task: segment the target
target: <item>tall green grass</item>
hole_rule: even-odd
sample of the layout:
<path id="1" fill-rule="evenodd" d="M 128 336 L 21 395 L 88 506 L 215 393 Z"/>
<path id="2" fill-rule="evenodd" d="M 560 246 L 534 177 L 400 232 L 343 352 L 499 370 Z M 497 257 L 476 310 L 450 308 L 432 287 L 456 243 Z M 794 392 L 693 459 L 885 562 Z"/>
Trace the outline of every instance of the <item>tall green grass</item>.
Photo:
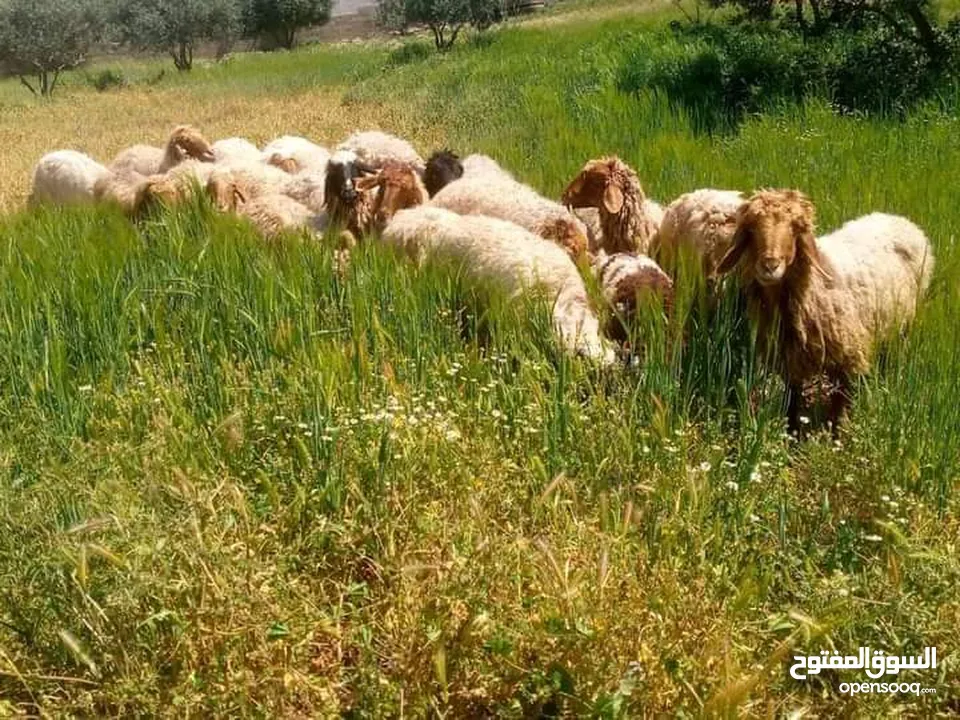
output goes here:
<path id="1" fill-rule="evenodd" d="M 534 299 L 517 303 L 466 283 L 448 266 L 417 270 L 375 245 L 363 245 L 344 268 L 326 243 L 294 237 L 266 247 L 249 229 L 201 204 L 133 226 L 109 211 L 43 210 L 6 218 L 0 226 L 0 534 L 0 710 L 85 715 L 577 715 L 624 717 L 656 712 L 949 714 L 957 703 L 957 483 L 960 461 L 957 211 L 951 181 L 959 164 L 956 119 L 925 111 L 899 124 L 842 118 L 815 104 L 747 120 L 739 133 L 719 141 L 695 135 L 690 121 L 653 94 L 623 95 L 614 88 L 620 61 L 656 20 L 621 18 L 601 22 L 505 30 L 486 45 L 388 67 L 382 50 L 238 58 L 238 74 L 178 81 L 189 91 L 270 94 L 343 78 L 348 66 L 384 69 L 357 75 L 343 102 L 359 119 L 368 103 L 392 102 L 461 152 L 486 151 L 544 192 L 555 196 L 587 157 L 616 152 L 638 169 L 650 196 L 664 200 L 696 187 L 800 186 L 814 198 L 824 230 L 871 209 L 905 213 L 926 229 L 938 253 L 934 286 L 912 333 L 892 347 L 858 391 L 851 421 L 839 444 L 820 433 L 802 444 L 784 437 L 782 386 L 757 362 L 734 292 L 712 308 L 681 275 L 676 314 L 668 321 L 653 312 L 637 328 L 638 363 L 606 372 L 561 354 L 552 339 L 548 309 Z M 922 697 L 840 697 L 838 676 L 791 681 L 786 656 L 865 645 L 907 655 L 936 644 L 942 672 L 917 679 L 938 691 Z"/>

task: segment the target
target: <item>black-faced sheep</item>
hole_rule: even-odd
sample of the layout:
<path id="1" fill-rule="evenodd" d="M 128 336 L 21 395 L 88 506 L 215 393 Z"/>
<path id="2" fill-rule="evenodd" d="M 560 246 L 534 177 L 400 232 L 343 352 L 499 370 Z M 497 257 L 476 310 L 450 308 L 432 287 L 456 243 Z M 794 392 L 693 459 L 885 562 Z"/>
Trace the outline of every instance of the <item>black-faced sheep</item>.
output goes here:
<path id="1" fill-rule="evenodd" d="M 874 213 L 849 222 L 831 234 L 815 238 L 815 208 L 805 195 L 795 190 L 768 190 L 755 193 L 740 209 L 732 247 L 717 268 L 723 274 L 741 266 L 741 282 L 750 312 L 758 325 L 760 347 L 765 350 L 770 340 L 777 341 L 779 367 L 790 390 L 788 429 L 798 432 L 802 389 L 808 383 L 825 375 L 832 387 L 828 417 L 835 432 L 849 405 L 852 378 L 869 372 L 877 343 L 902 328 L 914 317 L 919 300 L 928 287 L 934 263 L 931 245 L 921 229 L 903 217 Z"/>
<path id="2" fill-rule="evenodd" d="M 374 174 L 376 171 L 358 158 L 356 154 L 350 151 L 337 150 L 330 159 L 325 177 L 324 197 L 325 209 L 331 222 L 344 230 L 343 240 L 349 244 L 355 242 L 370 231 L 373 223 L 373 207 L 376 193 L 371 189 L 364 190 L 358 187 L 358 182 L 362 177 Z"/>
<path id="3" fill-rule="evenodd" d="M 204 162 L 214 162 L 215 158 L 212 148 L 199 131 L 190 126 L 179 126 L 172 133 L 164 149 L 146 145 L 135 145 L 120 152 L 110 163 L 110 170 L 120 175 L 131 173 L 147 176 L 165 172 L 176 165 L 188 159 L 192 159 Z"/>
<path id="4" fill-rule="evenodd" d="M 602 235 L 602 249 L 609 254 L 624 252 L 649 253 L 663 218 L 662 207 L 647 199 L 635 172 L 619 158 L 614 156 L 588 162 L 563 192 L 562 201 L 564 205 L 574 208 L 598 208 Z"/>
<path id="5" fill-rule="evenodd" d="M 606 363 L 615 361 L 614 351 L 601 339 L 598 318 L 590 306 L 585 286 L 576 266 L 562 249 L 510 222 L 478 215 L 464 216 L 428 205 L 399 211 L 388 224 L 381 237 L 383 242 L 402 250 L 417 260 L 438 259 L 456 263 L 467 276 L 480 283 L 497 285 L 513 296 L 535 289 L 543 290 L 553 301 L 554 327 L 563 349 Z"/>

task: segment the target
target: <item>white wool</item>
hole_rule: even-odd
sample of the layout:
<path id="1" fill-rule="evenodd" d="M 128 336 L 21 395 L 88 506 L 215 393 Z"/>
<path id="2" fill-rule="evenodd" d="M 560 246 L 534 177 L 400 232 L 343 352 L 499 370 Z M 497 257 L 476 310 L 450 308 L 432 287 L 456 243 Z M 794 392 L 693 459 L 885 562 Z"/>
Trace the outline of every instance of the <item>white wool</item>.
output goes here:
<path id="1" fill-rule="evenodd" d="M 300 203 L 285 195 L 277 194 L 264 194 L 239 205 L 238 212 L 241 216 L 248 218 L 261 234 L 268 239 L 277 237 L 283 232 L 289 232 L 306 229 L 316 234 L 322 233 L 328 225 L 326 213 L 317 213 Z"/>
<path id="2" fill-rule="evenodd" d="M 253 165 L 261 163 L 261 154 L 257 147 L 246 139 L 238 137 L 233 137 L 219 140 L 212 144 L 212 148 L 215 158 L 215 162 L 219 164 L 242 165 Z"/>
<path id="3" fill-rule="evenodd" d="M 731 245 L 737 222 L 737 214 L 745 199 L 739 191 L 710 189 L 699 189 L 680 196 L 663 211 L 657 241 L 659 251 L 672 258 L 682 249 L 695 252 L 702 260 L 702 268 L 706 277 L 713 277 L 720 262 Z"/>
<path id="4" fill-rule="evenodd" d="M 382 241 L 405 251 L 417 259 L 432 258 L 460 263 L 465 274 L 476 282 L 496 284 L 514 296 L 534 288 L 543 289 L 553 300 L 554 327 L 565 350 L 609 363 L 614 360 L 613 351 L 601 340 L 598 318 L 590 307 L 586 289 L 575 265 L 562 249 L 510 222 L 483 216 L 461 216 L 444 209 L 427 205 L 399 211 L 389 223 L 382 235 Z"/>
<path id="5" fill-rule="evenodd" d="M 461 162 L 463 169 L 463 177 L 474 177 L 484 175 L 491 175 L 503 177 L 512 180 L 514 179 L 513 175 L 506 170 L 495 160 L 489 156 L 481 154 L 472 154 L 463 159 Z"/>
<path id="6" fill-rule="evenodd" d="M 492 173 L 463 177 L 442 188 L 428 203 L 433 206 L 446 209 L 464 215 L 483 215 L 509 221 L 541 237 L 552 228 L 553 223 L 562 220 L 569 221 L 582 236 L 584 248 L 587 244 L 587 229 L 581 220 L 560 204 L 542 196 L 528 186 L 518 182 L 506 175 Z"/>
<path id="7" fill-rule="evenodd" d="M 921 229 L 906 218 L 882 213 L 873 213 L 851 221 L 832 233 L 816 239 L 818 250 L 832 267 L 835 275 L 833 292 L 842 293 L 851 299 L 858 310 L 859 322 L 882 333 L 903 324 L 915 315 L 918 299 L 928 290 L 934 266 L 933 252 L 928 239 Z"/>
<path id="8" fill-rule="evenodd" d="M 269 163 L 275 157 L 281 160 L 293 160 L 301 172 L 323 172 L 332 155 L 327 149 L 304 138 L 295 136 L 283 136 L 272 141 L 262 150 L 261 157 L 264 162 Z"/>
<path id="9" fill-rule="evenodd" d="M 398 137 L 381 131 L 372 130 L 354 133 L 338 146 L 337 150 L 346 150 L 353 151 L 359 159 L 375 167 L 379 167 L 389 160 L 393 160 L 410 164 L 422 172 L 425 167 L 425 161 L 410 143 Z"/>
<path id="10" fill-rule="evenodd" d="M 94 187 L 99 180 L 111 176 L 108 169 L 85 154 L 72 150 L 59 150 L 43 156 L 34 168 L 33 181 L 33 188 L 30 198 L 30 203 L 50 202 L 60 204 L 83 202 L 91 202 L 94 198 Z"/>

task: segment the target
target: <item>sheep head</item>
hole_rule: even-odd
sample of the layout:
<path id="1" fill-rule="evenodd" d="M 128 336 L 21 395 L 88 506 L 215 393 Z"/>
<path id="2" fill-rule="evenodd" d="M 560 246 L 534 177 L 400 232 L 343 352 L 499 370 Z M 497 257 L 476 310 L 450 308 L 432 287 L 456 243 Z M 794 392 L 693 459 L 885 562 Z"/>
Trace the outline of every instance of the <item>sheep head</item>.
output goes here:
<path id="1" fill-rule="evenodd" d="M 197 129 L 186 125 L 175 128 L 168 141 L 168 153 L 179 163 L 191 158 L 204 162 L 215 162 L 215 157 L 212 147 Z"/>
<path id="2" fill-rule="evenodd" d="M 431 197 L 448 184 L 462 177 L 464 169 L 459 157 L 456 153 L 447 149 L 434 152 L 427 161 L 423 177 L 423 184 Z"/>
<path id="3" fill-rule="evenodd" d="M 139 216 L 158 206 L 171 207 L 181 202 L 185 196 L 185 189 L 182 183 L 175 178 L 166 174 L 149 175 L 137 188 L 133 208 L 133 215 Z"/>
<path id="4" fill-rule="evenodd" d="M 229 175 L 222 175 L 214 174 L 209 179 L 206 188 L 207 195 L 216 208 L 222 212 L 235 212 L 247 202 L 248 198 L 237 179 Z"/>
<path id="5" fill-rule="evenodd" d="M 803 193 L 795 190 L 764 190 L 753 195 L 738 211 L 736 229 L 731 246 L 717 268 L 719 274 L 729 273 L 739 264 L 743 264 L 745 281 L 754 280 L 762 287 L 776 287 L 792 274 L 808 272 L 812 269 L 829 279 L 815 241 L 815 208 Z"/>
<path id="6" fill-rule="evenodd" d="M 268 160 L 267 164 L 274 166 L 290 174 L 297 174 L 303 169 L 299 162 L 295 159 L 291 157 L 285 157 L 279 153 L 273 153 Z"/>
<path id="7" fill-rule="evenodd" d="M 635 173 L 615 155 L 611 157 L 588 161 L 576 177 L 563 192 L 562 201 L 567 207 L 576 208 L 592 207 L 601 208 L 612 215 L 619 214 L 624 204 L 624 192 L 629 181 L 633 180 L 640 191 L 640 200 L 644 197 Z"/>
<path id="8" fill-rule="evenodd" d="M 375 227 L 381 231 L 398 211 L 424 204 L 430 199 L 424 184 L 415 168 L 407 163 L 388 161 L 377 175 L 361 178 L 357 183 L 357 189 L 362 192 L 375 192 L 372 214 Z"/>
<path id="9" fill-rule="evenodd" d="M 586 252 L 589 243 L 584 228 L 580 222 L 572 217 L 568 218 L 557 218 L 543 223 L 538 229 L 537 234 L 546 239 L 550 240 L 564 248 L 575 261 Z"/>
<path id="10" fill-rule="evenodd" d="M 357 183 L 360 178 L 377 173 L 374 168 L 360 160 L 352 151 L 342 150 L 335 153 L 328 162 L 325 180 L 324 193 L 324 201 L 331 220 L 338 222 L 344 222 L 363 195 L 358 190 Z"/>

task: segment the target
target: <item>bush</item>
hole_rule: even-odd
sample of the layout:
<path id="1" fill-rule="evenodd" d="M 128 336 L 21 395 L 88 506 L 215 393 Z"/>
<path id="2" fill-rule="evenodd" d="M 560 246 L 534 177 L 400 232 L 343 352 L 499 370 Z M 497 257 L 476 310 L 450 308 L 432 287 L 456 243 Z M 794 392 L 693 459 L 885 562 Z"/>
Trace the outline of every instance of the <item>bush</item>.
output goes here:
<path id="1" fill-rule="evenodd" d="M 280 47 L 290 49 L 294 47 L 297 33 L 300 29 L 314 25 L 322 25 L 330 20 L 332 0 L 250 0 L 246 13 L 246 34 L 259 38 L 262 47 L 272 49 Z"/>
<path id="2" fill-rule="evenodd" d="M 87 83 L 98 91 L 103 92 L 110 89 L 119 88 L 126 86 L 127 82 L 124 74 L 120 71 L 109 69 L 105 69 L 95 73 L 88 73 L 86 76 Z"/>
<path id="3" fill-rule="evenodd" d="M 424 60 L 433 53 L 431 46 L 424 42 L 415 41 L 408 42 L 393 50 L 389 55 L 387 61 L 388 66 L 400 66 Z"/>
<path id="4" fill-rule="evenodd" d="M 937 92 L 947 78 L 952 64 L 937 68 L 917 44 L 902 39 L 884 26 L 863 28 L 854 32 L 836 31 L 808 38 L 790 29 L 745 23 L 735 26 L 674 27 L 674 36 L 658 46 L 643 45 L 632 52 L 619 70 L 618 87 L 622 92 L 638 92 L 645 88 L 663 93 L 675 107 L 683 109 L 700 132 L 734 129 L 747 114 L 771 110 L 786 103 L 800 103 L 805 97 L 817 95 L 831 101 L 839 111 L 878 114 L 900 113 Z"/>

